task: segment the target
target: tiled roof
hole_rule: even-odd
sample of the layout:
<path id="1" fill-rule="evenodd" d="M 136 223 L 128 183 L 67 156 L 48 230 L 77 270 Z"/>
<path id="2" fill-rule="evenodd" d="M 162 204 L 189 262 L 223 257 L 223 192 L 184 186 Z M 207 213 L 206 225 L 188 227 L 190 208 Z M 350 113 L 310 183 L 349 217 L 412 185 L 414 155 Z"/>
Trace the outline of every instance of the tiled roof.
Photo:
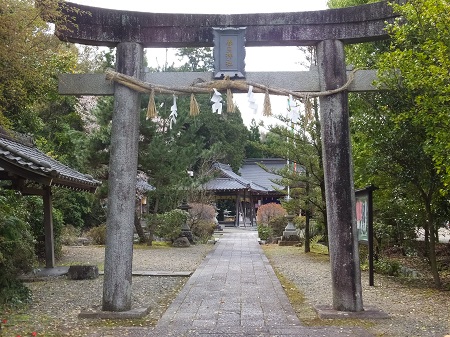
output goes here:
<path id="1" fill-rule="evenodd" d="M 219 177 L 214 179 L 213 179 L 208 182 L 204 185 L 205 190 L 224 191 L 228 191 L 241 190 L 246 189 L 246 185 L 244 185 L 241 183 L 231 178 Z"/>
<path id="2" fill-rule="evenodd" d="M 241 175 L 235 173 L 228 164 L 216 163 L 212 167 L 219 173 L 219 177 L 214 178 L 204 185 L 204 188 L 208 190 L 221 191 L 242 190 L 246 190 L 255 193 L 266 194 L 276 192 L 283 187 L 270 181 L 270 179 L 279 179 L 279 176 L 266 172 L 259 166 L 255 164 L 250 168 L 246 168 L 246 163 L 240 170 Z M 246 172 L 247 176 L 244 175 Z"/>
<path id="3" fill-rule="evenodd" d="M 101 183 L 89 175 L 83 174 L 74 170 L 41 152 L 35 145 L 28 141 L 4 134 L 0 131 L 0 168 L 10 174 L 15 175 L 47 185 L 55 185 L 73 189 L 93 192 Z"/>
<path id="4" fill-rule="evenodd" d="M 271 170 L 280 170 L 286 166 L 286 160 L 279 158 L 265 158 L 261 159 L 246 159 L 243 165 L 239 171 L 241 177 L 263 187 L 269 191 L 281 190 L 285 187 L 273 182 L 281 179 L 280 176 L 270 172 L 268 172 L 261 167 L 261 165 Z"/>
<path id="5" fill-rule="evenodd" d="M 217 169 L 219 169 L 224 176 L 230 178 L 234 180 L 242 185 L 241 189 L 245 189 L 261 193 L 267 193 L 268 189 L 263 186 L 260 185 L 251 180 L 245 178 L 233 172 L 230 166 L 226 164 L 225 164 L 218 163 L 214 164 Z"/>

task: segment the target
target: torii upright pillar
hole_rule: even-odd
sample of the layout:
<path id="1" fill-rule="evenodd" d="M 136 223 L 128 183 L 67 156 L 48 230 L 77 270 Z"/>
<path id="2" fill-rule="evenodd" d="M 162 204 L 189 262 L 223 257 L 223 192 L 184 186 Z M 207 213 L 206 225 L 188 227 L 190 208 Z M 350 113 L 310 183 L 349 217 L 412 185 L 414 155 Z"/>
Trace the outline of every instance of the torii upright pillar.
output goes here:
<path id="1" fill-rule="evenodd" d="M 327 217 L 330 255 L 332 274 L 333 309 L 340 311 L 358 312 L 363 311 L 361 278 L 355 211 L 355 204 L 349 124 L 348 99 L 348 92 L 344 91 L 339 93 L 320 97 L 321 129 L 324 173 L 327 207 Z M 343 86 L 347 80 L 344 47 L 343 42 L 338 40 L 324 40 L 317 45 L 317 52 L 320 86 L 322 91 L 332 90 Z"/>
<path id="2" fill-rule="evenodd" d="M 104 311 L 126 311 L 131 309 L 131 299 L 134 213 L 138 152 L 139 120 L 140 98 L 139 93 L 119 84 L 115 84 L 114 95 L 114 109 L 112 121 L 110 161 L 109 166 L 108 193 L 107 226 L 107 235 L 106 239 L 103 296 L 103 303 L 102 307 Z M 116 70 L 121 73 L 139 78 L 143 59 L 143 46 L 134 42 L 122 42 L 117 45 L 116 54 Z"/>

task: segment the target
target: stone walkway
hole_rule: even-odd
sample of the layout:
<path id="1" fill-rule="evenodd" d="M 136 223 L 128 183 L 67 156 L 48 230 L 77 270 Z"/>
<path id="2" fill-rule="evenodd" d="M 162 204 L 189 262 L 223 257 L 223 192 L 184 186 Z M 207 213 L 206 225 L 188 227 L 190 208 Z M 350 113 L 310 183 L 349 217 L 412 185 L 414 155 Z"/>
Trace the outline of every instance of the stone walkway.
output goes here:
<path id="1" fill-rule="evenodd" d="M 308 336 L 373 336 L 366 331 L 359 328 L 321 327 L 310 328 L 302 326 L 289 302 L 280 283 L 257 241 L 257 233 L 253 231 L 234 229 L 225 229 L 224 233 L 214 249 L 205 259 L 200 266 L 194 273 L 158 323 L 156 327 L 149 332 L 149 336 Z"/>

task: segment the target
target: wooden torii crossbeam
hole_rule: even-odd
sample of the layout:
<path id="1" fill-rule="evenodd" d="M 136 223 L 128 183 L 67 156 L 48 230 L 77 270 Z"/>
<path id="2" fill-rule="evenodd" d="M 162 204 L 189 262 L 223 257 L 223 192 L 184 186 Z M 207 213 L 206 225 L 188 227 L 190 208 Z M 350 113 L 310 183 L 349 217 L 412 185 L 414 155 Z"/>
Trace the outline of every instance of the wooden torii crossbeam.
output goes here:
<path id="1" fill-rule="evenodd" d="M 319 72 L 317 66 L 308 71 L 288 72 L 246 72 L 246 82 L 258 83 L 267 87 L 302 93 L 309 93 L 320 92 L 319 77 Z M 108 80 L 105 74 L 61 74 L 59 77 L 59 93 L 63 95 L 114 95 L 114 81 Z M 213 76 L 213 72 L 156 72 L 152 73 L 144 72 L 139 77 L 141 81 L 146 83 L 170 87 L 175 83 L 180 87 L 188 87 L 198 82 L 210 82 L 214 80 Z M 376 70 L 356 70 L 354 73 L 354 78 L 347 89 L 348 92 L 358 92 L 377 91 L 378 89 L 374 84 L 376 77 Z M 347 70 L 347 75 L 351 72 Z M 256 87 L 254 92 L 258 92 Z"/>
<path id="2" fill-rule="evenodd" d="M 213 79 L 209 73 L 168 73 L 144 74 L 142 67 L 143 49 L 154 47 L 174 48 L 189 47 L 213 47 L 213 28 L 246 27 L 245 46 L 316 46 L 318 65 L 317 70 L 295 73 L 248 73 L 246 78 L 270 86 L 276 86 L 297 91 L 332 91 L 343 86 L 347 81 L 344 44 L 373 41 L 389 38 L 385 29 L 386 22 L 392 22 L 396 15 L 385 1 L 376 3 L 348 8 L 309 12 L 262 14 L 213 15 L 193 14 L 164 14 L 111 10 L 66 3 L 66 7 L 77 7 L 77 11 L 67 13 L 67 17 L 73 17 L 73 27 L 56 26 L 56 34 L 62 40 L 81 44 L 116 47 L 116 72 L 154 83 L 165 84 L 179 83 L 185 80 L 187 85 L 199 77 L 207 81 Z M 137 165 L 137 149 L 139 130 L 139 93 L 119 84 L 108 83 L 102 75 L 63 75 L 60 80 L 60 94 L 113 95 L 115 99 L 111 135 L 111 146 L 104 284 L 103 297 L 103 311 L 125 311 L 131 308 L 131 282 L 134 194 Z M 358 250 L 348 111 L 348 91 L 373 90 L 372 82 L 375 78 L 373 71 L 360 71 L 355 74 L 355 80 L 347 90 L 320 98 L 321 126 L 329 234 L 329 247 L 332 270 L 333 309 L 340 311 L 363 312 L 360 268 Z"/>

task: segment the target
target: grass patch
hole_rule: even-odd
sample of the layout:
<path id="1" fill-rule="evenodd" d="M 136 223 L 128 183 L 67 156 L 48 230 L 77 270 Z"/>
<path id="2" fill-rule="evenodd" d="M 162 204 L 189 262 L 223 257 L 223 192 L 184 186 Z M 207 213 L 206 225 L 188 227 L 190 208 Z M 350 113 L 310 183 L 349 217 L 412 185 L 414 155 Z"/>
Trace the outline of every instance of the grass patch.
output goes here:
<path id="1" fill-rule="evenodd" d="M 329 255 L 329 252 L 328 247 L 322 244 L 318 243 L 312 243 L 310 246 L 311 253 L 323 255 Z"/>
<path id="2" fill-rule="evenodd" d="M 275 273 L 281 284 L 295 312 L 300 321 L 305 325 L 309 325 L 308 322 L 315 321 L 318 317 L 314 308 L 307 303 L 304 294 L 298 289 L 294 283 L 293 283 L 277 270 L 274 268 Z"/>
<path id="3" fill-rule="evenodd" d="M 146 250 L 158 248 L 168 248 L 172 247 L 170 242 L 164 241 L 153 241 L 151 246 L 150 246 L 145 243 L 134 244 L 133 247 L 135 249 L 142 249 Z"/>

